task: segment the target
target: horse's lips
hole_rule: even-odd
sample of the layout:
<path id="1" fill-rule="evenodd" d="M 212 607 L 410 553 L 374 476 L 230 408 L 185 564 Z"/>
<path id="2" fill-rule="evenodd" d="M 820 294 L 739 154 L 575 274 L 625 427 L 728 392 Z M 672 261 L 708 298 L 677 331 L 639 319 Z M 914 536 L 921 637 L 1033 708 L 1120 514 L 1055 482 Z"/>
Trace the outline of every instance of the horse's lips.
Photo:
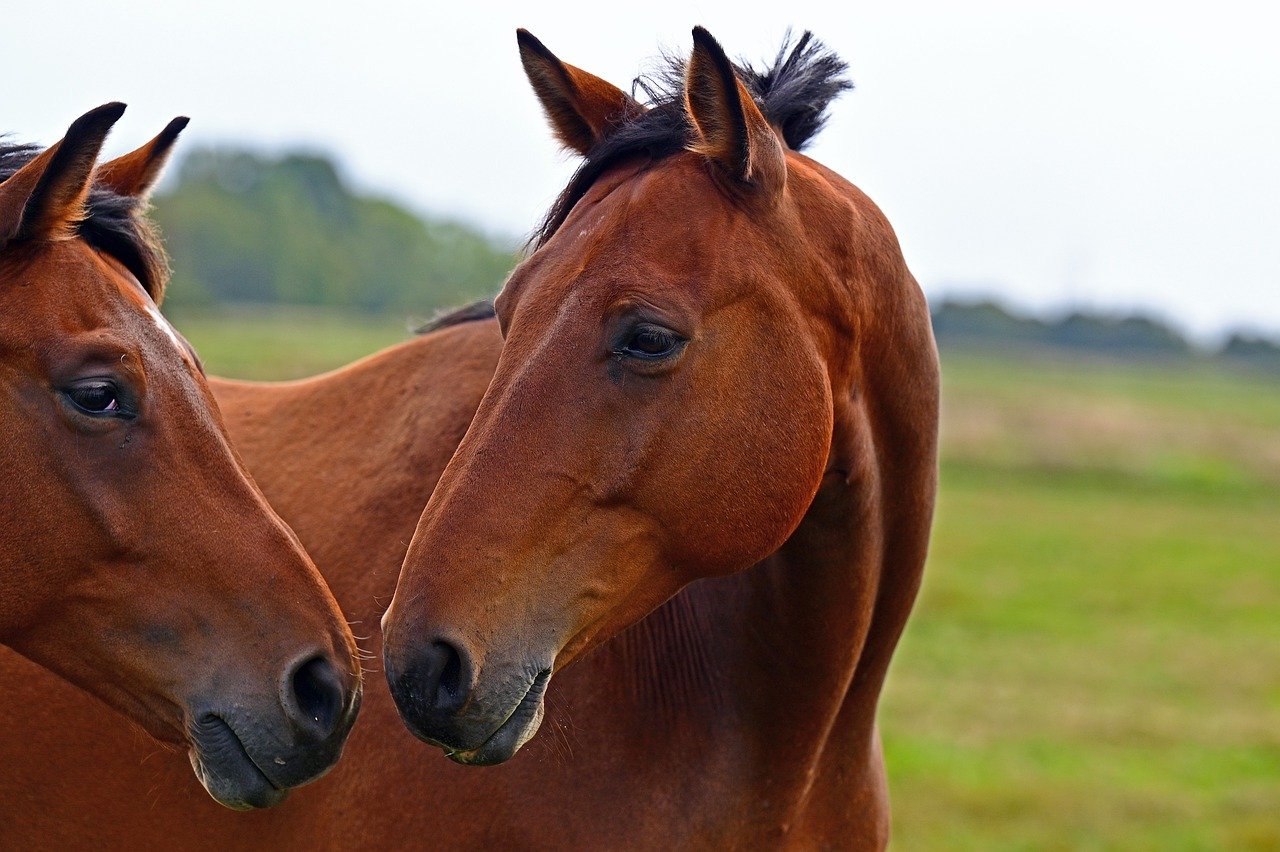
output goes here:
<path id="1" fill-rule="evenodd" d="M 446 756 L 459 764 L 473 766 L 483 766 L 501 763 L 511 758 L 539 729 L 544 713 L 543 699 L 552 672 L 547 668 L 537 675 L 520 701 L 498 728 L 480 745 L 472 749 L 446 751 Z"/>
<path id="2" fill-rule="evenodd" d="M 196 775 L 209 794 L 221 804 L 234 810 L 246 810 L 269 807 L 283 801 L 289 790 L 278 788 L 250 756 L 239 737 L 227 722 L 216 716 L 209 716 L 192 725 L 190 741 L 189 758 Z"/>

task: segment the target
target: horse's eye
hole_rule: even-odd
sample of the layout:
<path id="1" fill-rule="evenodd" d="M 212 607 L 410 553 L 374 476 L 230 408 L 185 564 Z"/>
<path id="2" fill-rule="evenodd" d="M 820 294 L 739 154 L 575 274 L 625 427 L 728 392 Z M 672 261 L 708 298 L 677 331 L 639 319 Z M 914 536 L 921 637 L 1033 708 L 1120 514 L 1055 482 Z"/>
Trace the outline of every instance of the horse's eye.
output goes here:
<path id="1" fill-rule="evenodd" d="M 124 408 L 121 402 L 119 393 L 114 383 L 101 379 L 77 382 L 62 391 L 75 407 L 88 414 L 99 416 L 111 416 L 124 413 Z"/>
<path id="2" fill-rule="evenodd" d="M 641 324 L 632 329 L 624 339 L 619 349 L 619 354 L 641 359 L 654 360 L 665 358 L 677 353 L 683 346 L 686 341 L 674 332 L 659 326 L 648 324 Z"/>

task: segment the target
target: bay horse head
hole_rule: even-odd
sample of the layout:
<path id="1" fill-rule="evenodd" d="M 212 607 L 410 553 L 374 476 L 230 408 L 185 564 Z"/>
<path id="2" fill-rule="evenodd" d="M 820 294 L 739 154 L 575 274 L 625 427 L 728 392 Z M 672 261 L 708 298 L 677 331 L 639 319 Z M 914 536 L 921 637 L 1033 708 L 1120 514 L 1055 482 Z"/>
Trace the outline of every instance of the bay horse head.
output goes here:
<path id="1" fill-rule="evenodd" d="M 643 617 L 691 581 L 740 573 L 781 549 L 809 512 L 821 488 L 874 477 L 867 400 L 887 392 L 882 383 L 937 375 L 924 301 L 879 210 L 846 180 L 799 152 L 824 123 L 829 102 L 847 86 L 843 63 L 806 33 L 764 70 L 736 66 L 707 31 L 697 28 L 690 58 L 671 67 L 665 89 L 648 84 L 648 106 L 595 76 L 561 61 L 523 30 L 518 39 L 524 68 L 560 142 L 585 158 L 495 303 L 505 342 L 495 375 L 463 441 L 438 482 L 408 550 L 393 601 L 383 620 L 385 671 L 401 715 L 413 732 L 465 764 L 506 761 L 537 730 L 551 674 Z"/>
<path id="2" fill-rule="evenodd" d="M 167 260 L 145 216 L 146 199 L 187 119 L 177 119 L 142 149 L 95 167 L 99 150 L 125 105 L 107 104 L 75 120 L 62 140 L 44 151 L 12 144 L 0 146 L 0 425 L 4 438 L 4 475 L 0 492 L 0 641 L 119 709 L 160 741 L 186 747 L 199 778 L 218 801 L 235 808 L 266 806 L 329 768 L 338 757 L 358 706 L 360 672 L 352 633 L 310 559 L 252 482 L 229 442 L 198 359 L 158 310 L 167 277 Z"/>

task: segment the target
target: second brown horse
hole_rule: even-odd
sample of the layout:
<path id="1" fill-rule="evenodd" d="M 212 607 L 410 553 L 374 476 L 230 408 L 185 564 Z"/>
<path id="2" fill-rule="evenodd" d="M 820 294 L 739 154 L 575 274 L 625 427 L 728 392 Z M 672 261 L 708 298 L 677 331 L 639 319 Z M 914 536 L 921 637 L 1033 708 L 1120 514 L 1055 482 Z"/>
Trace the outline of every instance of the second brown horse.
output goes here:
<path id="1" fill-rule="evenodd" d="M 45 150 L 0 141 L 0 461 L 0 641 L 116 707 L 161 741 L 183 747 L 210 793 L 231 808 L 266 807 L 337 761 L 356 710 L 360 674 L 353 637 L 315 567 L 251 480 L 231 446 L 195 355 L 158 311 L 168 274 L 164 254 L 145 216 L 146 199 L 186 119 L 176 119 L 155 139 L 132 153 L 96 166 L 98 152 L 125 105 L 103 104 L 72 123 L 63 139 Z M 38 775 L 77 752 L 60 738 L 61 720 L 42 683 L 55 693 L 68 685 L 41 674 L 26 694 L 5 678 L 6 734 L 33 751 L 25 761 L 0 763 L 4 783 L 30 787 Z M 124 720 L 108 717 L 93 734 L 110 742 Z M 44 807 L 40 794 L 26 805 L 3 799 L 19 812 Z M 99 768 L 90 764 L 68 771 L 70 780 Z M 12 827 L 12 815 L 0 819 L 0 841 Z"/>

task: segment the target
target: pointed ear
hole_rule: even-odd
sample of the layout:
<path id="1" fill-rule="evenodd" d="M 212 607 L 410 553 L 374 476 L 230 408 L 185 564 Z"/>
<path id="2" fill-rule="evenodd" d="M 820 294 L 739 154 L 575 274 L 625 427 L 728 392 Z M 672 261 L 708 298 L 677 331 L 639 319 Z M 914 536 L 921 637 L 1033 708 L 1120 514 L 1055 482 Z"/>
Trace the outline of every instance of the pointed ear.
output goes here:
<path id="1" fill-rule="evenodd" d="M 557 138 L 566 147 L 584 155 L 611 132 L 612 128 L 626 120 L 644 112 L 645 108 L 627 94 L 603 79 L 561 61 L 528 31 L 519 28 L 517 35 L 522 64 Z"/>
<path id="2" fill-rule="evenodd" d="M 94 163 L 108 132 L 124 111 L 125 104 L 109 103 L 87 113 L 72 123 L 63 139 L 40 154 L 0 184 L 0 247 L 12 240 L 43 239 L 58 239 L 66 236 L 70 228 L 84 216 L 84 202 L 88 194 Z"/>
<path id="3" fill-rule="evenodd" d="M 715 162 L 737 181 L 770 192 L 779 192 L 785 183 L 786 170 L 785 157 L 780 140 L 737 75 L 731 62 L 718 42 L 701 26 L 693 29 L 694 48 L 686 66 L 685 107 L 696 136 L 689 148 Z"/>
<path id="4" fill-rule="evenodd" d="M 179 117 L 172 120 L 159 135 L 143 146 L 134 151 L 99 166 L 94 178 L 120 195 L 137 198 L 146 198 L 159 178 L 178 136 L 190 121 L 188 117 Z"/>

